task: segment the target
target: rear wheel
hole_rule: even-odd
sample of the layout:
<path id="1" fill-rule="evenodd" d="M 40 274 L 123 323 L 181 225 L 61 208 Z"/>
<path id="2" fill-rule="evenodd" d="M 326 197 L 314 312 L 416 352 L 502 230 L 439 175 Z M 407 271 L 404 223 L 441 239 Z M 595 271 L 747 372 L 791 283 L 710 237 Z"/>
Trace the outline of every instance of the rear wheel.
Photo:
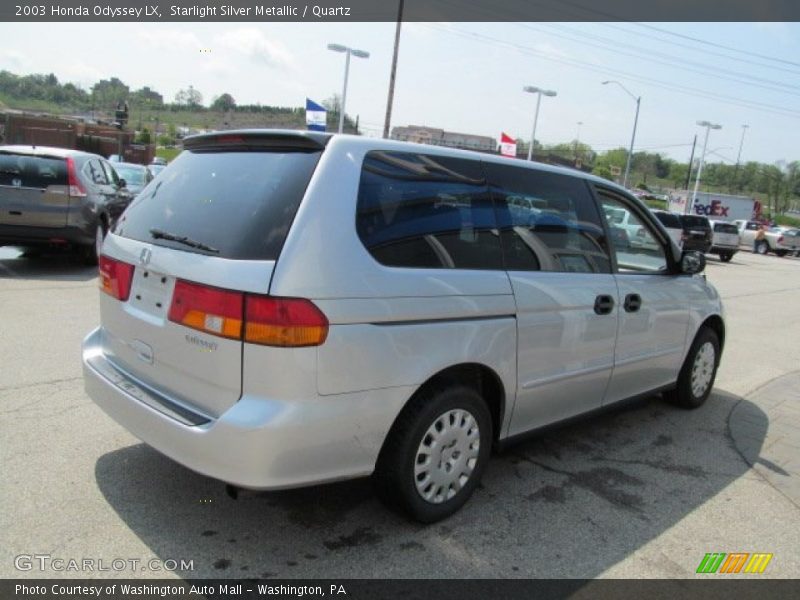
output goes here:
<path id="1" fill-rule="evenodd" d="M 757 244 L 757 245 L 756 249 L 757 253 L 764 255 L 768 254 L 769 248 L 768 244 L 766 241 L 762 241 Z"/>
<path id="2" fill-rule="evenodd" d="M 676 387 L 665 393 L 666 399 L 679 406 L 689 409 L 698 408 L 706 401 L 713 387 L 719 361 L 720 349 L 718 336 L 711 328 L 703 327 L 698 333 L 691 347 L 684 364 L 679 374 Z"/>
<path id="3" fill-rule="evenodd" d="M 81 250 L 81 257 L 85 265 L 93 266 L 98 264 L 99 257 L 102 251 L 102 247 L 107 231 L 107 227 L 103 219 L 99 220 L 95 230 L 95 240 L 93 246 L 84 246 Z"/>
<path id="4" fill-rule="evenodd" d="M 386 439 L 377 464 L 374 478 L 377 493 L 385 503 L 424 523 L 435 522 L 453 514 L 467 501 L 477 486 L 490 456 L 492 433 L 491 416 L 484 400 L 473 388 L 457 384 L 446 387 L 434 387 L 421 393 L 403 410 Z"/>
<path id="5" fill-rule="evenodd" d="M 730 262 L 733 256 L 733 254 L 727 253 L 721 253 L 720 256 L 720 260 L 723 262 Z"/>

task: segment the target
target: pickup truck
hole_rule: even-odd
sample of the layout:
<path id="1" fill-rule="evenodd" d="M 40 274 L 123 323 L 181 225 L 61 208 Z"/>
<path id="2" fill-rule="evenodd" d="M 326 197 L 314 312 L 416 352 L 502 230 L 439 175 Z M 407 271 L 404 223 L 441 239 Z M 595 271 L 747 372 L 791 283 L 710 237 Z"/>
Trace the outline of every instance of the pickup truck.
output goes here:
<path id="1" fill-rule="evenodd" d="M 755 247 L 755 251 L 760 254 L 766 254 L 771 252 L 781 257 L 798 250 L 798 241 L 797 236 L 784 235 L 784 229 L 776 227 L 766 230 L 764 239 Z M 740 244 L 752 249 L 755 240 L 755 236 L 761 226 L 758 222 L 746 220 L 736 220 L 735 222 L 740 234 Z"/>

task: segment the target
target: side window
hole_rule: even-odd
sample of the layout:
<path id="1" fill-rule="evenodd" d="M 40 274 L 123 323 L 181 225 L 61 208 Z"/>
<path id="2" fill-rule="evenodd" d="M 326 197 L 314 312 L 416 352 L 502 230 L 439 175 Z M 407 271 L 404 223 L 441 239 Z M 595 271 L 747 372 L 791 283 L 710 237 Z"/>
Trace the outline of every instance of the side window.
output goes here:
<path id="1" fill-rule="evenodd" d="M 115 185 L 119 185 L 119 179 L 118 175 L 115 170 L 108 162 L 102 160 L 98 162 L 100 162 L 106 174 L 107 180 L 109 183 L 113 183 Z"/>
<path id="2" fill-rule="evenodd" d="M 358 198 L 356 228 L 361 241 L 376 260 L 384 265 L 398 267 L 468 269 L 503 269 L 502 254 L 492 204 L 480 162 L 412 153 L 374 151 L 367 154 L 362 169 Z"/>
<path id="3" fill-rule="evenodd" d="M 100 162 L 95 159 L 90 159 L 84 168 L 84 172 L 93 183 L 100 185 L 108 185 L 108 180 Z"/>
<path id="4" fill-rule="evenodd" d="M 612 244 L 616 254 L 618 269 L 620 273 L 629 272 L 649 272 L 656 273 L 667 272 L 668 267 L 664 249 L 661 243 L 649 224 L 642 220 L 619 199 L 601 191 L 599 193 L 601 205 L 611 232 Z"/>
<path id="5" fill-rule="evenodd" d="M 584 181 L 574 177 L 526 168 L 487 163 L 493 197 L 496 202 L 498 223 L 500 227 L 507 270 L 530 271 L 537 270 L 588 273 L 611 273 L 608 246 L 596 204 Z"/>

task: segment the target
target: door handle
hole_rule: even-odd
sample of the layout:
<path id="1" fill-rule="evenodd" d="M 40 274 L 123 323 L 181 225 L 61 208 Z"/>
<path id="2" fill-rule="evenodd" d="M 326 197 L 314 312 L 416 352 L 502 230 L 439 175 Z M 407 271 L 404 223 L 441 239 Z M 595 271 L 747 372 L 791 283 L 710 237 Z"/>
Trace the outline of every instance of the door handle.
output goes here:
<path id="1" fill-rule="evenodd" d="M 596 297 L 594 305 L 594 312 L 599 315 L 604 315 L 609 314 L 612 312 L 614 305 L 614 298 L 610 295 L 601 294 Z"/>
<path id="2" fill-rule="evenodd" d="M 641 308 L 642 300 L 638 294 L 632 293 L 625 296 L 624 309 L 627 312 L 636 312 Z"/>

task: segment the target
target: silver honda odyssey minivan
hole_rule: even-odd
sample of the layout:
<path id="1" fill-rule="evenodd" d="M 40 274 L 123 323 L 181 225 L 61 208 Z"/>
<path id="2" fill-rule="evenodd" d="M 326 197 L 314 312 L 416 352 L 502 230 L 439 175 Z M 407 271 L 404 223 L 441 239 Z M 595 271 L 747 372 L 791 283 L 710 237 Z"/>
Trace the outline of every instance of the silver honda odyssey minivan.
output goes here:
<path id="1" fill-rule="evenodd" d="M 82 351 L 86 391 L 104 411 L 143 441 L 189 468 L 241 488 L 275 490 L 372 475 L 381 498 L 421 522 L 436 522 L 461 508 L 477 486 L 493 449 L 541 427 L 631 398 L 661 392 L 683 408 L 700 407 L 712 390 L 725 336 L 721 299 L 702 274 L 703 255 L 681 251 L 645 206 L 621 187 L 583 173 L 503 157 L 393 141 L 292 131 L 244 130 L 187 137 L 182 154 L 138 195 L 106 238 L 100 260 L 100 326 L 85 338 Z M 623 211 L 647 243 L 631 245 L 608 218 Z"/>

